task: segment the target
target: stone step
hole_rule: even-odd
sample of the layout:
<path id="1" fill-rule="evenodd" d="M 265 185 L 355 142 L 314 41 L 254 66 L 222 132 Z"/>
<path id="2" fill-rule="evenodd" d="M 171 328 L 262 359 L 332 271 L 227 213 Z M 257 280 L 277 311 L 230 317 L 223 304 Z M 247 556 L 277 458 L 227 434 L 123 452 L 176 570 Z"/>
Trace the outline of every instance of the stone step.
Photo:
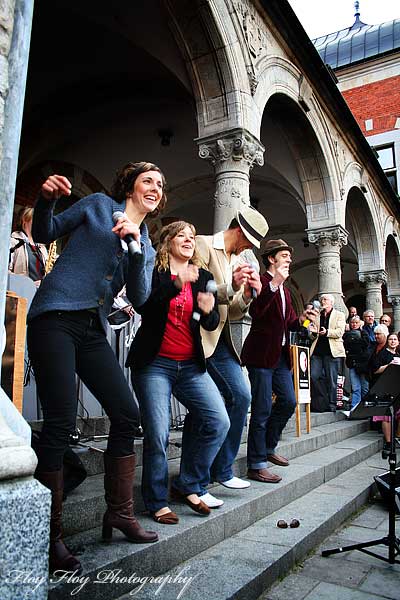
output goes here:
<path id="1" fill-rule="evenodd" d="M 102 452 L 97 451 L 106 449 L 107 441 L 99 441 L 95 442 L 89 441 L 86 448 L 78 446 L 74 447 L 74 450 L 79 456 L 86 469 L 89 476 L 103 473 L 104 469 Z M 315 427 L 345 419 L 345 416 L 341 413 L 336 414 L 328 412 L 326 413 L 313 413 L 311 416 L 311 427 Z M 179 457 L 181 453 L 179 444 L 182 436 L 181 430 L 171 430 L 170 435 L 170 445 L 168 449 L 168 453 L 169 459 L 174 459 Z M 89 433 L 86 434 L 108 431 L 108 428 L 104 418 L 98 418 L 89 423 L 89 424 L 78 422 L 78 426 Z M 142 439 L 137 439 L 135 443 L 135 448 L 137 463 L 138 467 L 142 465 Z M 295 416 L 293 416 L 288 422 L 285 429 L 286 434 L 294 432 L 296 428 Z M 301 426 L 302 434 L 304 434 L 306 429 L 305 418 L 305 413 L 301 413 Z M 242 435 L 242 443 L 246 443 L 247 435 L 247 429 L 245 428 Z M 89 448 L 90 445 L 93 449 Z"/>
<path id="2" fill-rule="evenodd" d="M 105 509 L 104 495 L 103 474 L 99 474 L 87 478 L 65 501 L 63 515 L 63 525 L 65 534 L 69 535 L 92 528 L 97 527 L 100 522 Z M 279 452 L 290 459 L 297 457 L 353 436 L 368 430 L 369 424 L 367 420 L 351 421 L 338 419 L 312 428 L 310 434 L 304 434 L 300 437 L 296 437 L 293 431 L 285 431 L 279 446 Z M 247 471 L 246 450 L 246 445 L 242 444 L 234 466 L 235 476 L 245 476 Z M 144 510 L 140 487 L 142 469 L 138 467 L 136 471 L 134 490 L 135 506 L 138 513 Z M 169 471 L 170 479 L 174 478 L 179 473 L 179 458 L 172 458 L 169 462 Z"/>
<path id="3" fill-rule="evenodd" d="M 238 536 L 241 532 L 298 499 L 303 503 L 305 496 L 315 489 L 342 474 L 378 451 L 382 443 L 381 438 L 376 432 L 365 431 L 353 437 L 337 440 L 328 447 L 324 447 L 292 459 L 290 468 L 274 467 L 274 471 L 284 476 L 282 482 L 274 485 L 252 482 L 251 487 L 245 490 L 229 490 L 218 485 L 212 492 L 226 502 L 220 509 L 212 511 L 210 517 L 201 517 L 182 504 L 171 504 L 180 516 L 180 523 L 173 527 L 154 523 L 148 516 L 141 516 L 140 521 L 145 528 L 155 530 L 159 533 L 160 541 L 154 544 L 130 544 L 119 531 L 114 534 L 114 542 L 108 545 L 100 542 L 101 532 L 100 527 L 74 535 L 66 540 L 70 547 L 84 549 L 81 559 L 85 571 L 78 582 L 64 580 L 52 583 L 49 595 L 49 600 L 63 600 L 69 598 L 80 582 L 84 584 L 77 597 L 81 600 L 111 600 L 129 592 L 134 586 L 133 578 L 135 574 L 142 576 L 157 576 L 225 541 L 228 548 L 240 550 L 232 541 L 232 536 Z M 101 577 L 116 575 L 117 570 L 122 580 L 100 584 Z M 310 500 L 306 505 L 313 519 L 317 512 Z M 230 577 L 234 578 L 236 567 L 231 554 Z M 336 490 L 335 494 L 340 498 L 345 498 L 347 493 L 343 486 L 343 493 Z M 305 522 L 301 512 L 292 513 Z M 335 423 L 341 426 L 351 425 L 351 422 Z M 357 480 L 357 467 L 354 471 L 354 484 Z M 371 468 L 370 480 L 375 473 Z M 333 426 L 328 424 L 320 429 Z M 165 598 L 163 593 L 157 597 Z M 253 560 L 259 560 L 256 554 Z M 213 598 L 207 594 L 207 600 Z"/>
<path id="4" fill-rule="evenodd" d="M 176 566 L 159 577 L 158 581 L 145 583 L 141 589 L 134 585 L 131 591 L 138 600 L 154 600 L 162 595 L 163 600 L 175 600 L 181 592 L 185 600 L 231 600 L 235 599 L 257 600 L 276 581 L 284 576 L 311 551 L 346 520 L 367 502 L 373 487 L 373 476 L 385 468 L 379 453 L 375 455 L 258 521 L 254 524 Z M 278 519 L 290 523 L 294 517 L 300 521 L 300 527 L 283 529 L 277 527 Z M 133 597 L 129 592 L 121 596 L 117 600 L 127 600 Z M 322 560 L 333 560 L 328 557 Z"/>

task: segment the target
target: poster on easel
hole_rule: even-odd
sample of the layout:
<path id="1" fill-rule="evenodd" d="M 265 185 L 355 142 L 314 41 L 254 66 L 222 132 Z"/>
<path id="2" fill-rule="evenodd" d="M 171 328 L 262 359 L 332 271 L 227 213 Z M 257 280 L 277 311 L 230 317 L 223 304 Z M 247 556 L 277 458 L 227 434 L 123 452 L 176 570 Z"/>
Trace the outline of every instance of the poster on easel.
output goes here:
<path id="1" fill-rule="evenodd" d="M 309 434 L 311 430 L 311 413 L 310 409 L 311 397 L 310 360 L 310 352 L 308 347 L 293 345 L 291 347 L 291 354 L 293 369 L 294 384 L 296 399 L 296 434 L 299 438 L 301 434 L 301 422 L 300 405 L 305 405 L 306 409 L 306 430 Z"/>

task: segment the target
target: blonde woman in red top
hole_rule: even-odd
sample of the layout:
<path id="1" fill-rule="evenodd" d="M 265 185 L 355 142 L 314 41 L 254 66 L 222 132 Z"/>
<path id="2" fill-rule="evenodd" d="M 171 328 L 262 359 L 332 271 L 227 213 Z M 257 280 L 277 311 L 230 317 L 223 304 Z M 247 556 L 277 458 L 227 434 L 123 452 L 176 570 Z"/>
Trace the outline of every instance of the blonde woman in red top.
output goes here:
<path id="1" fill-rule="evenodd" d="M 182 456 L 179 476 L 173 483 L 174 495 L 200 515 L 209 515 L 210 507 L 200 498 L 204 492 L 200 483 L 209 479 L 209 469 L 225 438 L 230 425 L 224 403 L 216 385 L 206 371 L 206 364 L 200 336 L 200 325 L 207 330 L 214 330 L 219 324 L 219 315 L 216 305 L 216 295 L 206 291 L 208 282 L 212 279 L 212 274 L 201 268 L 195 249 L 195 226 L 179 220 L 163 228 L 156 260 L 150 297 L 144 305 L 137 310 L 142 316 L 142 323 L 132 345 L 127 361 L 132 370 L 132 381 L 139 402 L 145 436 L 144 443 L 142 493 L 146 507 L 155 521 L 166 524 L 178 523 L 178 516 L 168 507 L 168 474 L 167 451 L 170 421 L 170 399 L 172 393 L 190 412 L 197 425 L 191 434 L 190 451 L 184 435 L 182 442 Z"/>

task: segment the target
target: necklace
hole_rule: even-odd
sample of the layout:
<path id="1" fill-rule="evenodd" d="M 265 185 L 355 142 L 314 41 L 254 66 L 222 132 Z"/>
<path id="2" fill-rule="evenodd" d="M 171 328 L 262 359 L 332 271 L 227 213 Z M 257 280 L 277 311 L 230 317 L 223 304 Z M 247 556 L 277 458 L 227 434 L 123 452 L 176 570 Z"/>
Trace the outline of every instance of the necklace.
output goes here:
<path id="1" fill-rule="evenodd" d="M 175 298 L 174 306 L 175 322 L 175 326 L 179 328 L 182 325 L 184 313 L 184 310 L 187 298 L 187 283 L 185 283 L 179 293 Z"/>

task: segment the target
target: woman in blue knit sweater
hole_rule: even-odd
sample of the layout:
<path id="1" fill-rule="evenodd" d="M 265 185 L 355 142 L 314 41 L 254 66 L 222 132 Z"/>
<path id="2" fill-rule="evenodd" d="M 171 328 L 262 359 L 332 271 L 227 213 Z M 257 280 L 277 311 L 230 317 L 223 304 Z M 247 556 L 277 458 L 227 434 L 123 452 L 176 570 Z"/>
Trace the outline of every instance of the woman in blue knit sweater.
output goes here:
<path id="1" fill-rule="evenodd" d="M 28 350 L 34 371 L 44 418 L 35 477 L 52 491 L 49 562 L 50 570 L 81 571 L 81 566 L 62 541 L 61 520 L 63 488 L 63 456 L 76 423 L 77 402 L 75 373 L 77 374 L 102 405 L 110 420 L 110 429 L 107 450 L 104 456 L 106 512 L 103 519 L 103 539 L 110 542 L 113 528 L 120 529 L 131 542 L 157 542 L 157 534 L 143 529 L 133 515 L 132 491 L 135 468 L 134 438 L 139 422 L 139 413 L 122 371 L 106 338 L 106 319 L 115 296 L 125 284 L 128 298 L 134 307 L 142 305 L 149 295 L 155 255 L 144 220 L 147 215 L 156 213 L 165 206 L 164 177 L 159 168 L 150 162 L 127 163 L 117 174 L 110 196 L 98 193 L 85 197 L 63 212 L 54 215 L 55 202 L 63 195 L 71 195 L 71 185 L 67 178 L 57 175 L 50 176 L 41 187 L 41 193 L 35 208 L 32 231 L 35 239 L 46 244 L 65 235 L 69 235 L 68 243 L 49 274 L 44 279 L 32 303 L 28 318 Z M 140 246 L 141 253 L 128 253 L 124 239 L 129 234 Z M 112 214 L 117 211 L 123 213 L 115 224 Z"/>

